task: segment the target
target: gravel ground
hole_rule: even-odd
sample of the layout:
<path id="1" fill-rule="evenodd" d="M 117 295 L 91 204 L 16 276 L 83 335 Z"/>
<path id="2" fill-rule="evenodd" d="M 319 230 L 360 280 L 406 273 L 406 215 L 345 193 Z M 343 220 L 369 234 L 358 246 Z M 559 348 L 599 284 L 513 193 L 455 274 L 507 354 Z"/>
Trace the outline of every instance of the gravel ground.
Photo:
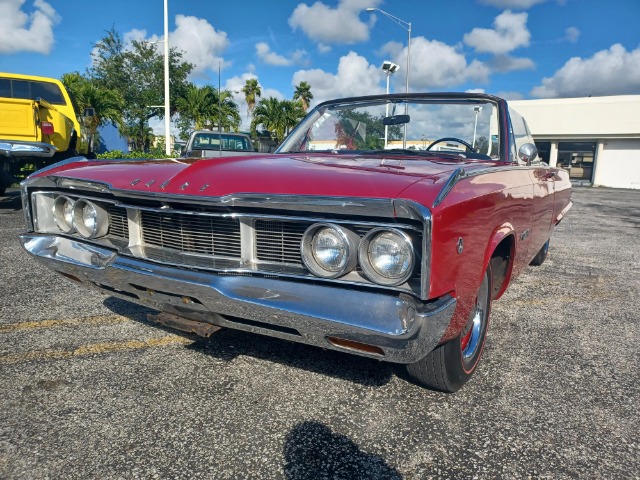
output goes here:
<path id="1" fill-rule="evenodd" d="M 640 191 L 575 188 L 575 206 L 555 232 L 549 257 L 542 267 L 530 267 L 493 306 L 492 323 L 482 363 L 473 380 L 454 396 L 418 388 L 402 379 L 393 365 L 225 329 L 206 341 L 149 325 L 144 307 L 84 290 L 50 272 L 23 253 L 17 238 L 24 225 L 16 190 L 0 201 L 0 479 L 172 478 L 405 479 L 442 478 L 640 478 L 640 372 L 638 368 L 640 300 L 640 254 L 636 244 L 640 226 Z"/>

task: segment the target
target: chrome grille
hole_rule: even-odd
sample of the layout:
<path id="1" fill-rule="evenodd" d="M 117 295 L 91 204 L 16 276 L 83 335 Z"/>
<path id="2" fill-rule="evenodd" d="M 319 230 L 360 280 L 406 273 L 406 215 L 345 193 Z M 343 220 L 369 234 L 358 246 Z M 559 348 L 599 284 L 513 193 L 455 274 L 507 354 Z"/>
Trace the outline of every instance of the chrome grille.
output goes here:
<path id="1" fill-rule="evenodd" d="M 109 229 L 108 234 L 112 236 L 126 240 L 128 240 L 129 232 L 128 225 L 127 212 L 126 208 L 109 205 L 107 209 L 109 216 Z"/>
<path id="2" fill-rule="evenodd" d="M 141 210 L 141 226 L 143 242 L 147 244 L 177 250 L 182 252 L 224 257 L 241 258 L 241 250 L 240 223 L 237 218 L 157 212 Z"/>
<path id="3" fill-rule="evenodd" d="M 293 264 L 302 264 L 300 252 L 300 246 L 303 235 L 305 231 L 311 224 L 311 222 L 291 222 L 276 220 L 256 220 L 254 225 L 255 231 L 256 257 L 258 260 Z"/>

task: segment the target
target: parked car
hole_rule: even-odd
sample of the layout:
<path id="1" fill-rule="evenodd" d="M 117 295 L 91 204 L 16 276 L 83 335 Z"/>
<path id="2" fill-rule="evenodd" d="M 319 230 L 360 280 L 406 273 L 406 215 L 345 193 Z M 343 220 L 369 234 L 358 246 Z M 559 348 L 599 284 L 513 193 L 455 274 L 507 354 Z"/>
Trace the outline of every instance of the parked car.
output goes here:
<path id="1" fill-rule="evenodd" d="M 540 162 L 524 120 L 500 98 L 482 94 L 399 94 L 342 99 L 321 103 L 300 123 L 274 154 L 259 154 L 215 160 L 197 159 L 120 162 L 73 159 L 31 177 L 21 185 L 28 232 L 19 237 L 25 250 L 54 271 L 79 284 L 160 310 L 158 322 L 206 335 L 223 326 L 400 364 L 417 384 L 448 392 L 456 391 L 473 375 L 482 354 L 492 304 L 530 263 L 541 264 L 546 258 L 552 231 L 571 207 L 571 185 L 566 171 Z"/>
<path id="2" fill-rule="evenodd" d="M 245 155 L 253 153 L 256 151 L 252 144 L 250 136 L 242 133 L 224 132 L 204 131 L 193 131 L 182 151 L 182 157 L 204 157 Z"/>
<path id="3" fill-rule="evenodd" d="M 64 85 L 58 79 L 0 72 L 0 195 L 4 194 L 5 189 L 14 181 L 14 175 L 26 164 L 46 164 L 46 159 L 51 159 L 51 163 L 80 154 L 91 156 L 91 138 L 75 111 L 70 97 Z M 84 115 L 93 115 L 92 110 L 87 110 Z"/>

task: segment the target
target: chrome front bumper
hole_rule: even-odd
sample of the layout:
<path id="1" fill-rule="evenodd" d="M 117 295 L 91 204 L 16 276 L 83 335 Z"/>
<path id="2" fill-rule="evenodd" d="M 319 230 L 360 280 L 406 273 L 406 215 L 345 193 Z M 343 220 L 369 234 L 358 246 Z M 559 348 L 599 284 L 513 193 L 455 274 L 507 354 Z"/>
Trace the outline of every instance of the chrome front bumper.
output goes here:
<path id="1" fill-rule="evenodd" d="M 50 144 L 41 142 L 25 142 L 6 140 L 0 140 L 0 155 L 16 157 L 21 156 L 32 156 L 50 158 L 54 155 L 57 149 L 56 147 Z"/>
<path id="2" fill-rule="evenodd" d="M 109 294 L 148 305 L 159 310 L 191 319 L 227 327 L 399 363 L 413 363 L 437 346 L 449 324 L 456 305 L 456 299 L 446 296 L 424 303 L 406 294 L 393 294 L 262 277 L 225 275 L 168 266 L 123 256 L 114 251 L 68 238 L 52 235 L 24 234 L 19 237 L 23 247 L 49 268 Z M 368 353 L 359 349 L 342 347 L 331 342 L 330 337 L 378 347 L 379 353 Z"/>

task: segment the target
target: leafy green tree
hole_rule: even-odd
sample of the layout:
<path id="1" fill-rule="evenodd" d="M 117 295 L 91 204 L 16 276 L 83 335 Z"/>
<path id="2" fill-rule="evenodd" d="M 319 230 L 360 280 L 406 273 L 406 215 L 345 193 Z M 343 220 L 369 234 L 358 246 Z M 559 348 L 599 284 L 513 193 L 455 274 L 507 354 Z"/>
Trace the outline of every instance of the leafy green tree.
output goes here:
<path id="1" fill-rule="evenodd" d="M 301 81 L 298 86 L 295 87 L 295 91 L 293 97 L 294 100 L 298 100 L 301 102 L 304 112 L 307 112 L 310 102 L 314 97 L 311 91 L 311 87 L 309 83 L 305 81 Z"/>
<path id="2" fill-rule="evenodd" d="M 127 47 L 113 27 L 95 46 L 93 56 L 93 64 L 89 71 L 89 76 L 96 85 L 111 90 L 119 91 L 125 104 L 122 111 L 125 126 L 137 149 L 143 149 L 146 143 L 148 120 L 153 117 L 164 118 L 164 109 L 150 106 L 164 104 L 164 54 L 157 51 L 155 45 L 142 41 L 134 41 Z M 182 53 L 172 48 L 169 53 L 170 93 L 171 116 L 177 112 L 177 99 L 185 96 L 188 85 L 187 76 L 194 66 L 182 60 Z"/>
<path id="3" fill-rule="evenodd" d="M 245 101 L 247 105 L 248 115 L 251 117 L 254 110 L 257 102 L 257 98 L 261 96 L 262 92 L 259 84 L 257 79 L 252 78 L 246 80 L 245 84 L 241 90 L 245 97 Z"/>
<path id="4" fill-rule="evenodd" d="M 69 73 L 63 75 L 62 82 L 69 92 L 72 98 L 77 115 L 81 115 L 86 108 L 93 108 L 96 114 L 92 117 L 84 118 L 84 123 L 94 140 L 94 145 L 98 138 L 98 128 L 110 122 L 122 129 L 123 125 L 123 119 L 122 112 L 124 101 L 119 91 L 113 90 L 97 85 L 90 79 L 81 75 L 77 72 Z"/>

